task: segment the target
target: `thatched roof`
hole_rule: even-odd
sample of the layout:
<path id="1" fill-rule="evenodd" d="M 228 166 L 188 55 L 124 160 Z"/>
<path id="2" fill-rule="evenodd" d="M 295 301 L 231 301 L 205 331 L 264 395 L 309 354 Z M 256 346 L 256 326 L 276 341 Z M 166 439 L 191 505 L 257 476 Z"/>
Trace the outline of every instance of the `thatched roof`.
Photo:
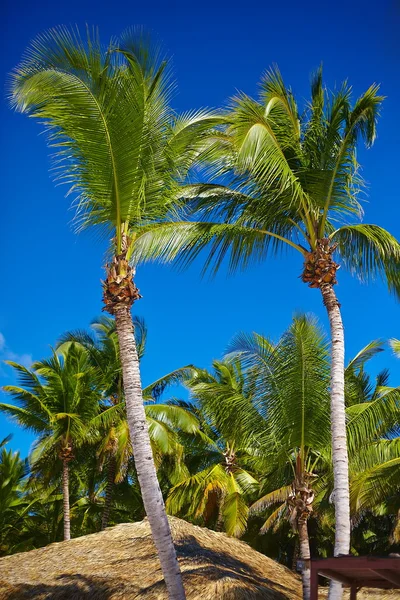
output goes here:
<path id="1" fill-rule="evenodd" d="M 166 591 L 147 520 L 138 523 L 122 524 L 98 533 L 74 539 L 68 542 L 55 543 L 40 549 L 18 554 L 0 559 L 0 600 L 22 600 L 26 599 L 45 600 L 125 600 L 145 598 L 149 600 L 167 600 Z M 301 600 L 301 580 L 289 570 L 254 550 L 245 543 L 228 537 L 224 534 L 197 527 L 175 518 L 170 518 L 172 531 L 182 571 L 188 600 L 196 599 L 253 600 Z"/>

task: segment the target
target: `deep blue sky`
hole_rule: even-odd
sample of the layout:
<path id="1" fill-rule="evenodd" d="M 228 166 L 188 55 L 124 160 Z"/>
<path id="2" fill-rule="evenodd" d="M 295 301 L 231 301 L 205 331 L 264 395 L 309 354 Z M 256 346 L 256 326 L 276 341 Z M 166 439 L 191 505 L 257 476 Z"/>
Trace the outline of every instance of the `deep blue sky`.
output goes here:
<path id="1" fill-rule="evenodd" d="M 151 29 L 172 57 L 179 90 L 173 102 L 178 110 L 222 106 L 237 88 L 255 95 L 257 82 L 266 68 L 276 62 L 299 99 L 307 97 L 310 73 L 323 61 L 326 82 L 331 87 L 348 77 L 358 95 L 373 82 L 380 82 L 386 99 L 378 130 L 378 139 L 372 150 L 358 153 L 370 188 L 364 221 L 379 223 L 400 238 L 400 208 L 398 200 L 398 150 L 400 131 L 398 112 L 400 97 L 398 30 L 400 25 L 399 8 L 389 1 L 341 0 L 334 2 L 237 2 L 233 1 L 171 2 L 166 1 L 113 3 L 101 1 L 79 0 L 13 3 L 9 0 L 3 25 L 1 61 L 2 79 L 15 66 L 28 42 L 44 29 L 61 24 L 98 24 L 104 40 L 137 23 Z M 55 188 L 48 173 L 48 151 L 38 124 L 9 110 L 6 101 L 2 101 L 2 205 L 0 240 L 2 262 L 2 292 L 0 296 L 0 357 L 24 362 L 45 357 L 60 334 L 66 330 L 85 327 L 101 310 L 100 280 L 104 248 L 87 235 L 75 236 L 70 227 L 71 214 L 65 188 Z M 300 283 L 301 262 L 296 256 L 288 255 L 229 278 L 222 271 L 213 282 L 199 279 L 199 263 L 183 274 L 161 266 L 140 267 L 136 278 L 143 297 L 134 310 L 145 317 L 149 328 L 148 352 L 143 365 L 143 379 L 146 383 L 188 362 L 207 367 L 213 358 L 220 357 L 231 337 L 239 330 L 253 330 L 276 337 L 288 326 L 295 311 L 314 312 L 326 328 L 326 320 L 319 293 Z M 400 307 L 380 283 L 364 287 L 341 270 L 337 292 L 342 303 L 349 357 L 373 338 L 400 337 L 399 319 Z M 26 453 L 33 439 L 0 416 L 0 438 L 14 431 L 13 447 Z M 373 372 L 387 364 L 392 371 L 392 385 L 400 385 L 400 366 L 388 351 L 371 364 Z M 0 366 L 0 385 L 13 382 L 10 367 Z"/>

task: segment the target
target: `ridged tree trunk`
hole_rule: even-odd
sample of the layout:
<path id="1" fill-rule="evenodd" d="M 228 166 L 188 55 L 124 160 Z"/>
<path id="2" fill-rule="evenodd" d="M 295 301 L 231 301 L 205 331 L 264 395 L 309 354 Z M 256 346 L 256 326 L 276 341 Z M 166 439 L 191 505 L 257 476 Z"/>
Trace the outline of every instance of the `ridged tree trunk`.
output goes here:
<path id="1" fill-rule="evenodd" d="M 299 542 L 298 538 L 296 538 L 293 552 L 291 569 L 293 572 L 297 572 L 297 561 L 299 560 L 300 556 L 299 551 L 300 553 Z"/>
<path id="2" fill-rule="evenodd" d="M 218 512 L 217 519 L 215 527 L 216 532 L 224 532 L 224 520 L 223 507 L 226 495 L 226 493 L 222 489 L 218 494 L 217 500 L 218 504 Z"/>
<path id="3" fill-rule="evenodd" d="M 121 242 L 122 252 L 114 257 L 112 263 L 106 267 L 107 277 L 103 285 L 103 294 L 104 310 L 114 315 L 118 340 L 127 417 L 135 464 L 144 506 L 149 522 L 154 543 L 156 547 L 170 600 L 186 600 L 180 568 L 178 563 L 163 499 L 156 473 L 144 407 L 138 357 L 131 313 L 131 307 L 135 301 L 141 297 L 133 281 L 133 270 L 126 259 L 126 254 L 130 239 L 123 233 Z"/>
<path id="4" fill-rule="evenodd" d="M 70 540 L 70 515 L 69 492 L 69 459 L 63 459 L 62 464 L 62 482 L 63 504 L 63 520 L 64 536 L 64 540 Z"/>
<path id="5" fill-rule="evenodd" d="M 112 499 L 115 481 L 116 465 L 116 461 L 115 456 L 112 455 L 109 460 L 107 471 L 107 483 L 105 497 L 105 501 L 103 513 L 102 517 L 101 530 L 103 530 L 107 527 L 109 520 L 111 509 Z"/>
<path id="6" fill-rule="evenodd" d="M 302 576 L 303 600 L 310 600 L 310 550 L 308 530 L 308 525 L 307 518 L 299 518 L 297 526 L 298 528 L 299 545 L 299 549 L 300 559 L 303 561 Z"/>
<path id="7" fill-rule="evenodd" d="M 115 310 L 116 329 L 119 343 L 128 423 L 133 450 L 135 464 L 145 509 L 150 525 L 154 542 L 159 556 L 162 570 L 170 599 L 177 600 L 185 600 L 185 595 L 180 570 L 174 546 L 154 463 L 143 402 L 139 365 L 139 361 L 137 353 L 132 319 L 129 307 L 123 306 Z"/>
<path id="8" fill-rule="evenodd" d="M 320 287 L 329 318 L 331 335 L 331 420 L 332 454 L 334 477 L 335 531 L 335 540 L 334 555 L 349 554 L 350 548 L 350 535 L 351 531 L 350 522 L 349 473 L 345 410 L 344 381 L 344 332 L 339 303 L 331 283 Z M 329 600 L 340 600 L 342 596 L 342 585 L 338 582 L 332 582 L 330 587 Z"/>

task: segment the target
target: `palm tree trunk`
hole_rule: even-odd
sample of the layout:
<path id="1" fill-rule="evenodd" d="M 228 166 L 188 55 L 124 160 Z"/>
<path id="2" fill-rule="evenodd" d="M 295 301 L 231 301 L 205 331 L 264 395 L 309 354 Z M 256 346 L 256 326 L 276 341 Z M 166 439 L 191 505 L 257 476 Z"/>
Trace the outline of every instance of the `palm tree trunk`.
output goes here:
<path id="1" fill-rule="evenodd" d="M 307 518 L 298 518 L 298 524 L 299 550 L 300 558 L 303 562 L 302 575 L 303 600 L 310 600 L 310 550 L 308 530 Z"/>
<path id="2" fill-rule="evenodd" d="M 110 515 L 112 498 L 114 488 L 116 468 L 116 461 L 115 456 L 111 456 L 109 460 L 107 472 L 107 483 L 105 497 L 105 503 L 102 517 L 101 530 L 103 530 L 107 527 Z"/>
<path id="3" fill-rule="evenodd" d="M 295 540 L 294 550 L 293 548 L 292 564 L 291 569 L 293 572 L 297 572 L 297 562 L 299 558 L 299 553 L 300 549 L 299 546 L 299 542 L 297 538 Z"/>
<path id="4" fill-rule="evenodd" d="M 143 402 L 139 365 L 139 361 L 136 348 L 132 318 L 129 307 L 119 305 L 115 311 L 115 319 L 120 351 L 128 423 L 133 450 L 135 464 L 145 509 L 150 525 L 154 542 L 159 556 L 162 570 L 170 599 L 177 600 L 185 600 L 185 594 L 180 570 L 174 546 L 154 463 Z"/>
<path id="5" fill-rule="evenodd" d="M 63 465 L 62 474 L 62 482 L 63 504 L 63 516 L 64 536 L 64 540 L 70 540 L 70 515 L 69 492 L 69 467 L 68 460 L 64 458 L 62 465 Z"/>
<path id="6" fill-rule="evenodd" d="M 350 509 L 349 486 L 349 472 L 345 410 L 344 383 L 344 332 L 339 303 L 332 285 L 327 284 L 320 287 L 330 324 L 331 336 L 331 420 L 332 454 L 334 477 L 335 531 L 335 538 L 334 555 L 349 554 L 350 548 Z M 342 596 L 342 585 L 337 582 L 332 582 L 329 594 L 329 600 L 339 600 Z"/>

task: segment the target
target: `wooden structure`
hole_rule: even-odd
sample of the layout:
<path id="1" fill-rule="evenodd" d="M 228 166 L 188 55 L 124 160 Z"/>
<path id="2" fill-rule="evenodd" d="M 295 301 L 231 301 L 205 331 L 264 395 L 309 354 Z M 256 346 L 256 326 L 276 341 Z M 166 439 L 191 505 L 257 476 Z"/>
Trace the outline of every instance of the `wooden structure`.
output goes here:
<path id="1" fill-rule="evenodd" d="M 342 556 L 332 558 L 311 560 L 311 600 L 318 600 L 318 576 L 320 575 L 341 582 L 344 587 L 350 588 L 350 600 L 356 600 L 359 589 L 363 587 L 367 588 L 384 589 L 400 589 L 400 557 L 387 557 L 383 558 L 373 557 Z"/>

